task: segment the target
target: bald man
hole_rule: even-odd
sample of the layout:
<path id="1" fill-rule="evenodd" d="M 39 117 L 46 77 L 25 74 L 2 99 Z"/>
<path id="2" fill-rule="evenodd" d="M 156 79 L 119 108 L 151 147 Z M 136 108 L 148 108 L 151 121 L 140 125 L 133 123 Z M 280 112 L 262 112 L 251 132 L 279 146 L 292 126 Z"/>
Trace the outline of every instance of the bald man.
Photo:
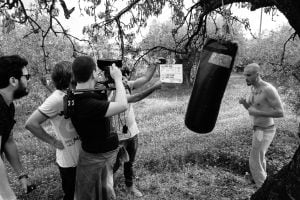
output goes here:
<path id="1" fill-rule="evenodd" d="M 276 130 L 274 123 L 274 118 L 278 118 L 283 117 L 284 113 L 282 103 L 279 95 L 275 87 L 269 83 L 261 79 L 260 74 L 260 67 L 257 63 L 253 63 L 246 66 L 243 73 L 245 77 L 247 85 L 251 87 L 251 93 L 248 99 L 240 98 L 239 103 L 243 105 L 248 112 L 250 116 L 253 120 L 253 129 L 252 148 L 250 153 L 249 164 L 251 174 L 254 181 L 257 187 L 261 187 L 267 176 L 266 169 L 266 162 L 265 155 L 274 137 Z"/>

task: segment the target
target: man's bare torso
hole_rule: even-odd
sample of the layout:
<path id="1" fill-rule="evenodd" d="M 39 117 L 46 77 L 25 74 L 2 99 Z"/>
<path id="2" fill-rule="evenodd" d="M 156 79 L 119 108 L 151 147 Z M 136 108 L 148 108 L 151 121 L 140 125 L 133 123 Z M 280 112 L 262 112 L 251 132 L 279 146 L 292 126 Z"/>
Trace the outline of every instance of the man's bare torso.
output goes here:
<path id="1" fill-rule="evenodd" d="M 252 106 L 259 110 L 268 112 L 269 111 L 273 110 L 275 108 L 272 108 L 269 102 L 267 97 L 266 90 L 267 89 L 270 87 L 272 87 L 270 84 L 266 83 L 263 85 L 262 85 L 258 88 L 251 87 L 251 93 L 249 98 L 249 102 L 250 102 Z M 274 125 L 274 121 L 272 117 L 255 116 L 251 116 L 253 117 L 253 124 L 254 126 L 263 127 L 268 127 Z"/>

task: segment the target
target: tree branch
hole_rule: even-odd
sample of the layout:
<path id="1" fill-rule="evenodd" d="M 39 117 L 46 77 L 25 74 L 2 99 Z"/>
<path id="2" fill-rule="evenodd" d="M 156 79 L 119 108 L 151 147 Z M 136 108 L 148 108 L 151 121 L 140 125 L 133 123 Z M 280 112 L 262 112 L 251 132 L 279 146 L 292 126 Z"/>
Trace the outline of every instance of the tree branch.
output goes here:
<path id="1" fill-rule="evenodd" d="M 284 60 L 286 48 L 287 43 L 292 39 L 294 40 L 295 36 L 297 35 L 295 31 L 294 33 L 290 35 L 290 36 L 287 40 L 287 42 L 286 40 L 283 46 L 283 50 L 281 55 L 280 64 L 282 67 Z"/>

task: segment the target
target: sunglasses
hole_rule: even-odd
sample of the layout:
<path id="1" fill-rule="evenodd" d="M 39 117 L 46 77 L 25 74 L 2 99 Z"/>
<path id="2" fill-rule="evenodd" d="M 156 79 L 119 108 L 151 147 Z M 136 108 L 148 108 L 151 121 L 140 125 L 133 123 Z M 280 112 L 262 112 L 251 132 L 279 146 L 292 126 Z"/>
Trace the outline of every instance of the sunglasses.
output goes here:
<path id="1" fill-rule="evenodd" d="M 22 76 L 23 76 L 27 79 L 25 80 L 29 80 L 31 76 L 30 74 L 23 74 Z"/>

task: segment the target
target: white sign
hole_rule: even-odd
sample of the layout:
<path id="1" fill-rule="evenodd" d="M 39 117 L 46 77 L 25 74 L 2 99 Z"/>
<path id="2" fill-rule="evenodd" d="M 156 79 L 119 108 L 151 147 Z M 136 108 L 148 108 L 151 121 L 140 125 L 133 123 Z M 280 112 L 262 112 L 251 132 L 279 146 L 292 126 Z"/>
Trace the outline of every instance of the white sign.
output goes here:
<path id="1" fill-rule="evenodd" d="M 160 67 L 160 81 L 166 83 L 182 83 L 183 81 L 183 73 L 182 64 L 161 64 Z"/>

